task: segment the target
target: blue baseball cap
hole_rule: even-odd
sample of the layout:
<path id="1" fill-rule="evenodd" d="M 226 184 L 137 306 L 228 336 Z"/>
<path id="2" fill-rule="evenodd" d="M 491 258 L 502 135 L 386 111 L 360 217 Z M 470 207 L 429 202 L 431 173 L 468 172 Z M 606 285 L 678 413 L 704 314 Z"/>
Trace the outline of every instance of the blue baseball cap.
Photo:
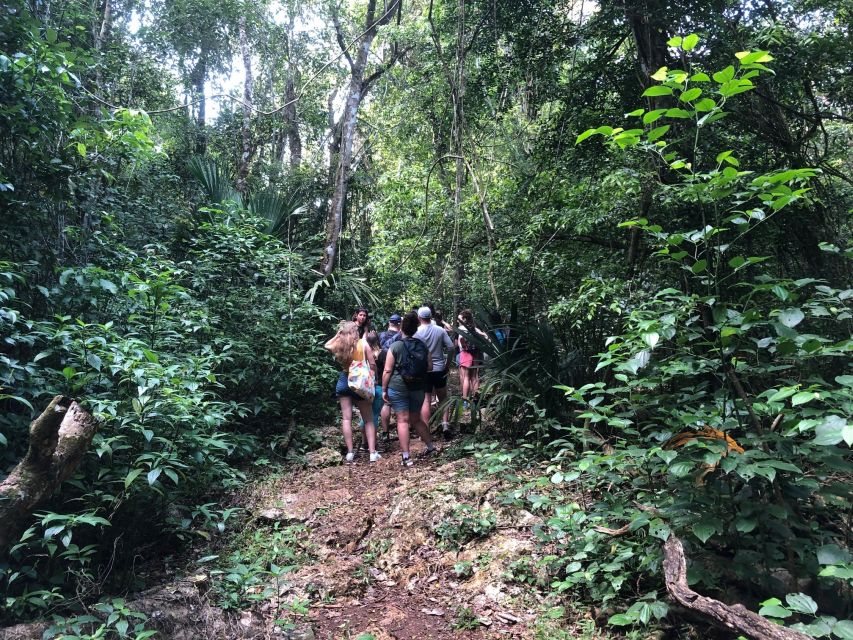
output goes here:
<path id="1" fill-rule="evenodd" d="M 395 313 L 390 316 L 389 322 L 392 324 L 400 324 L 402 319 L 400 315 L 396 313 Z"/>

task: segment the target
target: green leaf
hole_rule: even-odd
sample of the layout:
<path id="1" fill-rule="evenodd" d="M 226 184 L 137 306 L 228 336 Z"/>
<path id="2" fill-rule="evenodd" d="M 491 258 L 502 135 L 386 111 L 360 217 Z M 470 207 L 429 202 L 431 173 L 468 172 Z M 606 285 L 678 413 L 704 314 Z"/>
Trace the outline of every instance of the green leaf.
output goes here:
<path id="1" fill-rule="evenodd" d="M 665 125 L 652 129 L 647 135 L 647 139 L 649 142 L 653 142 L 662 136 L 670 129 L 670 125 Z"/>
<path id="2" fill-rule="evenodd" d="M 747 263 L 747 261 L 744 257 L 740 256 L 736 256 L 728 261 L 728 265 L 733 269 L 737 269 Z"/>
<path id="3" fill-rule="evenodd" d="M 828 565 L 843 564 L 851 561 L 852 558 L 850 552 L 835 544 L 828 544 L 820 547 L 817 551 L 817 560 L 820 565 Z"/>
<path id="4" fill-rule="evenodd" d="M 649 535 L 664 541 L 668 539 L 671 533 L 671 530 L 667 523 L 659 519 L 654 519 L 649 526 Z"/>
<path id="5" fill-rule="evenodd" d="M 81 142 L 77 142 L 79 143 L 76 143 L 76 149 L 78 153 L 81 157 L 85 157 L 87 152 L 87 150 L 86 145 Z"/>
<path id="6" fill-rule="evenodd" d="M 52 44 L 57 41 L 57 31 L 49 28 L 45 32 L 45 38 L 47 42 Z"/>
<path id="7" fill-rule="evenodd" d="M 650 76 L 653 79 L 659 82 L 664 82 L 667 78 L 667 74 L 668 68 L 665 66 L 658 69 L 655 73 Z"/>
<path id="8" fill-rule="evenodd" d="M 853 640 L 853 621 L 849 620 L 840 620 L 833 626 L 832 631 L 833 635 L 843 640 Z"/>
<path id="9" fill-rule="evenodd" d="M 624 614 L 615 614 L 608 619 L 608 624 L 612 626 L 625 626 L 634 624 L 636 621 L 635 617 Z"/>
<path id="10" fill-rule="evenodd" d="M 692 530 L 698 539 L 704 544 L 716 531 L 716 524 L 713 522 L 705 520 L 701 520 L 693 525 Z"/>
<path id="11" fill-rule="evenodd" d="M 645 109 L 641 108 L 640 108 L 625 114 L 625 117 L 637 117 L 642 115 L 645 113 Z"/>
<path id="12" fill-rule="evenodd" d="M 756 528 L 757 524 L 756 518 L 749 518 L 742 517 L 735 520 L 735 527 L 738 532 L 744 533 L 748 533 L 752 531 Z"/>
<path id="13" fill-rule="evenodd" d="M 595 129 L 589 129 L 578 135 L 576 139 L 576 145 L 582 142 L 591 136 L 600 133 Z"/>
<path id="14" fill-rule="evenodd" d="M 670 108 L 665 113 L 666 117 L 676 118 L 681 119 L 686 119 L 692 117 L 692 114 L 684 109 L 680 108 Z"/>
<path id="15" fill-rule="evenodd" d="M 102 365 L 102 361 L 100 357 L 92 353 L 88 353 L 86 356 L 86 361 L 91 367 L 100 372 Z"/>
<path id="16" fill-rule="evenodd" d="M 657 109 L 650 111 L 643 116 L 643 124 L 650 124 L 654 122 L 660 118 L 668 110 L 664 109 Z"/>
<path id="17" fill-rule="evenodd" d="M 787 327 L 792 328 L 798 325 L 805 317 L 801 309 L 797 308 L 789 308 L 779 312 L 778 318 L 781 323 Z"/>
<path id="18" fill-rule="evenodd" d="M 125 489 L 129 488 L 134 481 L 141 473 L 143 469 L 132 469 L 127 475 L 124 480 L 124 485 Z"/>
<path id="19" fill-rule="evenodd" d="M 707 260 L 701 259 L 692 264 L 691 271 L 695 274 L 699 274 L 705 271 L 707 267 Z"/>
<path id="20" fill-rule="evenodd" d="M 716 108 L 717 104 L 714 100 L 708 97 L 705 97 L 693 104 L 694 109 L 698 112 L 707 112 L 711 111 Z"/>
<path id="21" fill-rule="evenodd" d="M 149 485 L 153 485 L 157 480 L 162 472 L 162 468 L 154 468 L 147 474 L 147 478 Z"/>
<path id="22" fill-rule="evenodd" d="M 699 40 L 699 36 L 696 34 L 690 34 L 686 36 L 681 44 L 682 49 L 685 51 L 689 51 L 693 49 L 698 44 Z"/>
<path id="23" fill-rule="evenodd" d="M 768 398 L 768 402 L 781 402 L 786 399 L 792 396 L 796 393 L 796 387 L 785 387 L 774 393 Z"/>
<path id="24" fill-rule="evenodd" d="M 656 346 L 659 341 L 660 337 L 658 333 L 654 332 L 650 332 L 642 335 L 642 339 L 647 346 L 652 350 Z"/>
<path id="25" fill-rule="evenodd" d="M 672 88 L 664 86 L 658 85 L 650 87 L 643 92 L 642 97 L 648 97 L 666 96 L 674 94 Z"/>
<path id="26" fill-rule="evenodd" d="M 679 96 L 679 100 L 683 102 L 689 102 L 694 100 L 702 94 L 702 90 L 699 88 L 693 88 L 684 92 Z"/>
<path id="27" fill-rule="evenodd" d="M 667 41 L 667 45 L 671 47 L 679 47 L 682 45 L 683 39 L 681 36 L 674 36 Z"/>
<path id="28" fill-rule="evenodd" d="M 820 397 L 816 392 L 806 391 L 795 394 L 792 398 L 791 402 L 792 406 L 798 406 L 809 402 Z"/>
<path id="29" fill-rule="evenodd" d="M 759 611 L 759 615 L 767 617 L 779 618 L 783 619 L 791 616 L 791 612 L 789 610 L 779 605 L 769 605 L 767 606 L 763 606 Z"/>
<path id="30" fill-rule="evenodd" d="M 714 81 L 721 84 L 730 81 L 734 77 L 735 71 L 733 66 L 730 65 L 724 69 L 713 74 Z"/>
<path id="31" fill-rule="evenodd" d="M 785 597 L 789 609 L 795 612 L 812 615 L 816 613 L 818 608 L 816 602 L 806 594 L 800 593 L 789 594 Z"/>
<path id="32" fill-rule="evenodd" d="M 826 417 L 822 423 L 816 427 L 813 443 L 824 446 L 831 446 L 836 445 L 844 439 L 844 429 L 846 425 L 846 421 L 841 417 L 836 415 L 831 415 Z"/>

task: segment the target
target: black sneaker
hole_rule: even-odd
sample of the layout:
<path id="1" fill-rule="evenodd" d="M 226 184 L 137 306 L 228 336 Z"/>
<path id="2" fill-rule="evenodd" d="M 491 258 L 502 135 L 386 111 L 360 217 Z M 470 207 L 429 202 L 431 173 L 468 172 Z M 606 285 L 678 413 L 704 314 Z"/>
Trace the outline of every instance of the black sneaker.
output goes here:
<path id="1" fill-rule="evenodd" d="M 416 456 L 420 459 L 426 459 L 438 455 L 439 451 L 438 449 L 433 447 L 434 448 L 428 448 Z"/>
<path id="2" fill-rule="evenodd" d="M 401 466 L 404 467 L 411 467 L 415 464 L 411 457 L 402 457 L 401 455 Z"/>

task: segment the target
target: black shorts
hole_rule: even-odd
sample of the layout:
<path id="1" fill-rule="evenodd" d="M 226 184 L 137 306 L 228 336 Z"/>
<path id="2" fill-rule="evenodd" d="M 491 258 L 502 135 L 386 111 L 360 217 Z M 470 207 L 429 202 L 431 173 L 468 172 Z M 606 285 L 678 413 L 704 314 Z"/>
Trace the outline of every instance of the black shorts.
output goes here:
<path id="1" fill-rule="evenodd" d="M 425 387 L 426 393 L 431 393 L 435 390 L 447 388 L 447 379 L 448 373 L 446 369 L 441 371 L 431 371 L 427 373 L 426 380 L 426 385 Z"/>

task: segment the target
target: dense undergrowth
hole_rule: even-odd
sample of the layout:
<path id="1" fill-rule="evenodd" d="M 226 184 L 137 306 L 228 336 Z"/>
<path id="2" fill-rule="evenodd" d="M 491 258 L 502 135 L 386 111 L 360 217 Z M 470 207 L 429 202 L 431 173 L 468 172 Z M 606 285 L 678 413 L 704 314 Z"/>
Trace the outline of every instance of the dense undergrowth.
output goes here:
<path id="1" fill-rule="evenodd" d="M 349 82 L 349 69 L 316 57 L 342 39 L 293 32 L 297 12 L 310 25 L 360 19 L 360 10 L 289 6 L 290 29 L 273 19 L 272 5 L 186 3 L 186 13 L 165 2 L 143 9 L 108 3 L 5 3 L 0 17 L 0 477 L 9 472 L 28 449 L 27 425 L 57 393 L 74 397 L 96 416 L 100 428 L 76 475 L 36 510 L 0 565 L 3 624 L 55 615 L 53 634 L 106 637 L 147 637 L 143 619 L 127 608 L 126 594 L 144 586 L 135 565 L 232 531 L 243 516 L 222 497 L 283 457 L 283 449 L 318 445 L 310 425 L 332 415 L 333 362 L 321 346 L 336 322 L 364 303 L 374 307 L 377 327 L 390 314 L 431 299 L 452 318 L 465 307 L 504 313 L 500 321 L 481 317 L 490 340 L 468 335 L 488 356 L 474 426 L 489 439 L 470 449 L 485 469 L 518 482 L 504 499 L 545 519 L 534 533 L 547 554 L 536 567 L 522 559 L 509 570 L 516 584 L 607 611 L 609 624 L 635 634 L 649 624 L 667 625 L 668 606 L 661 578 L 661 543 L 673 534 L 686 541 L 693 587 L 819 637 L 853 638 L 852 350 L 849 107 L 849 7 L 833 2 L 730 3 L 718 10 L 707 3 L 601 2 L 591 17 L 562 2 L 434 3 L 399 20 L 386 44 L 395 54 L 356 124 L 361 140 L 339 220 L 330 214 L 342 133 L 334 87 Z M 246 593 L 305 551 L 293 543 L 300 532 L 249 530 L 217 563 L 217 605 L 232 611 L 251 604 Z M 253 98 L 268 114 L 221 104 L 215 122 L 205 121 L 204 85 L 236 55 L 238 35 L 258 66 Z M 435 534 L 448 549 L 493 530 L 493 515 L 473 509 L 456 512 Z M 341 235 L 331 276 L 316 270 L 334 224 Z M 295 92 L 300 70 L 314 69 L 292 112 L 272 107 Z M 477 623 L 460 613 L 460 629 Z"/>

